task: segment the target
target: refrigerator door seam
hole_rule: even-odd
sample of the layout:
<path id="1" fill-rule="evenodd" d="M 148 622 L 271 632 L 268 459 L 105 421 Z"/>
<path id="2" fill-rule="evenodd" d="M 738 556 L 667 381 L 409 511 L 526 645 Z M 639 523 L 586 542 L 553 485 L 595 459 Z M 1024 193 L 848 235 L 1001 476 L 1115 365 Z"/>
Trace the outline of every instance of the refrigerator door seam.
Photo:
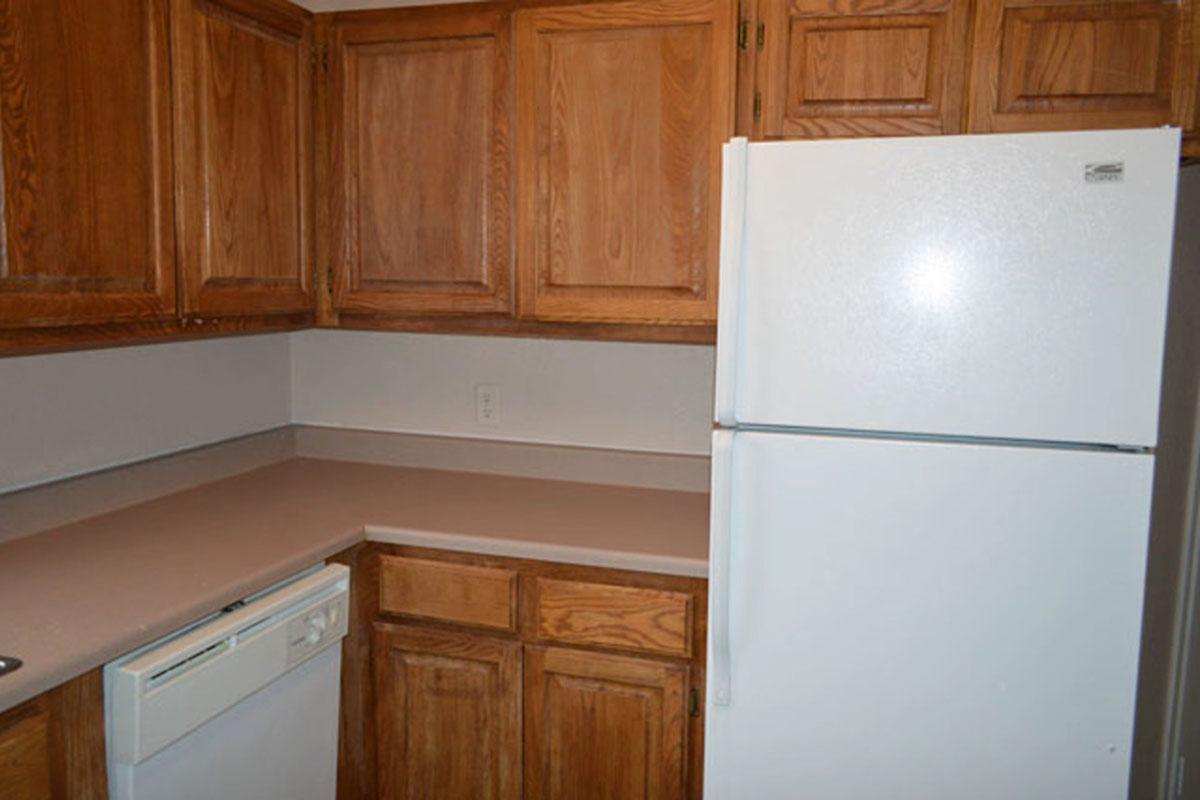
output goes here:
<path id="1" fill-rule="evenodd" d="M 938 434 L 910 432 L 828 428 L 804 426 L 785 426 L 761 424 L 739 424 L 730 428 L 745 432 L 776 433 L 860 439 L 895 440 L 919 442 L 959 444 L 1002 447 L 1059 450 L 1111 452 L 1116 454 L 1155 455 L 1155 448 L 1121 444 L 1111 444 L 969 436 L 952 434 Z"/>

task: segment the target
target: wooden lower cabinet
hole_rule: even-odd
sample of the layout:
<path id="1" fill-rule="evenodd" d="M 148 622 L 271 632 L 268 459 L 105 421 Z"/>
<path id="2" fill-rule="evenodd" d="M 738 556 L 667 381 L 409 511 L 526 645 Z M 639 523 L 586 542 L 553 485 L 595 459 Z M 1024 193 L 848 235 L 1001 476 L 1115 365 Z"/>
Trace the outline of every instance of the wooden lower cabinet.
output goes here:
<path id="1" fill-rule="evenodd" d="M 685 797 L 685 771 L 687 666 L 679 664 L 554 647 L 527 646 L 525 662 L 526 713 L 525 718 L 525 795 L 528 800 L 675 800 Z"/>
<path id="2" fill-rule="evenodd" d="M 519 643 L 485 636 L 380 623 L 374 629 L 379 796 L 388 800 L 435 798 L 442 800 L 521 800 L 521 696 Z"/>
<path id="3" fill-rule="evenodd" d="M 0 714 L 0 800 L 106 800 L 107 788 L 102 674 L 100 670 L 94 670 L 33 699 Z"/>
<path id="4" fill-rule="evenodd" d="M 387 545 L 368 545 L 356 575 L 356 618 L 344 649 L 342 749 L 338 800 L 417 800 L 698 800 L 702 795 L 704 645 L 706 582 L 698 579 Z M 467 576 L 515 575 L 514 590 L 462 592 Z M 515 603 L 515 626 L 500 630 L 489 621 L 506 618 Z M 416 593 L 437 599 L 436 614 L 428 602 L 412 603 Z M 369 659 L 355 656 L 369 639 Z M 365 701 L 362 686 L 374 687 Z"/>

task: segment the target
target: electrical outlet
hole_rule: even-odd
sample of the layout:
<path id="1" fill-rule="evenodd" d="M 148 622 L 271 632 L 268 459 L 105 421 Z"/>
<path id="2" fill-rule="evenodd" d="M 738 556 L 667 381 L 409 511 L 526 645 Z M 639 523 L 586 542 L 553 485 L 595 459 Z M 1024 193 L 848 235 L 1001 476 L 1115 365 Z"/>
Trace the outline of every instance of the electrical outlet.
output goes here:
<path id="1" fill-rule="evenodd" d="M 500 390 L 498 385 L 492 384 L 479 384 L 475 386 L 476 398 L 476 419 L 478 425 L 498 425 L 500 421 Z"/>

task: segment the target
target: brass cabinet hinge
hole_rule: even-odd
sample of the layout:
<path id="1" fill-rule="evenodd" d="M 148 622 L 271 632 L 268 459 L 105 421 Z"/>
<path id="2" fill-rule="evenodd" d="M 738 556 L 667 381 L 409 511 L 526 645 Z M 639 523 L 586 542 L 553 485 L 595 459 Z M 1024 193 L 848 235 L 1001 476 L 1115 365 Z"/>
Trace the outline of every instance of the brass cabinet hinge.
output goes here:
<path id="1" fill-rule="evenodd" d="M 332 267 L 324 271 L 325 285 L 327 293 L 332 297 L 334 283 Z"/>
<path id="2" fill-rule="evenodd" d="M 327 73 L 329 68 L 328 50 L 326 45 L 318 45 L 314 44 L 312 50 L 312 67 L 315 69 L 320 68 L 322 72 Z"/>
<path id="3" fill-rule="evenodd" d="M 749 43 L 749 20 L 743 19 L 739 22 L 737 36 L 737 46 L 739 50 L 747 50 Z"/>
<path id="4" fill-rule="evenodd" d="M 758 121 L 762 115 L 762 97 L 760 91 L 756 90 L 753 96 L 753 118 Z"/>
<path id="5" fill-rule="evenodd" d="M 756 32 L 756 48 L 759 52 L 763 49 L 765 42 L 765 23 L 760 21 L 757 25 Z"/>
<path id="6" fill-rule="evenodd" d="M 689 715 L 692 717 L 699 717 L 701 713 L 701 706 L 698 688 L 693 687 L 690 692 L 689 697 Z"/>

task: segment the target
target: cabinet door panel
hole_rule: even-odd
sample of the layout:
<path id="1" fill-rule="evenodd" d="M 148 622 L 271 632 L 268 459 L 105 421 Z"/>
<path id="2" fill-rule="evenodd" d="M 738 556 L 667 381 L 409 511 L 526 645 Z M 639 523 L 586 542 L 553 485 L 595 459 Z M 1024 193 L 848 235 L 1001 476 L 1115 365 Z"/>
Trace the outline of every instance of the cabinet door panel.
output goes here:
<path id="1" fill-rule="evenodd" d="M 510 111 L 509 58 L 509 20 L 503 12 L 426 9 L 363 17 L 351 16 L 334 21 L 330 110 L 333 148 L 334 252 L 337 274 L 334 303 L 338 310 L 352 312 L 498 313 L 511 311 Z"/>
<path id="2" fill-rule="evenodd" d="M 892 0 L 867 6 L 845 0 L 764 0 L 759 9 L 764 19 L 764 45 L 759 64 L 762 93 L 762 135 L 767 138 L 795 138 L 954 133 L 960 130 L 967 27 L 966 0 Z"/>
<path id="3" fill-rule="evenodd" d="M 522 316 L 555 320 L 709 322 L 715 318 L 721 143 L 732 133 L 732 7 L 722 0 L 662 0 L 651 3 L 601 3 L 565 8 L 523 10 L 517 13 L 519 167 L 518 216 Z"/>
<path id="4" fill-rule="evenodd" d="M 373 657 L 375 670 L 379 795 L 386 800 L 436 798 L 443 800 L 521 800 L 521 707 L 520 648 L 517 643 L 488 637 L 376 623 L 374 630 Z"/>
<path id="5" fill-rule="evenodd" d="M 158 319 L 175 315 L 174 223 L 172 217 L 167 0 L 55 0 L 0 0 L 0 120 L 3 156 L 3 234 L 0 246 L 0 328 Z"/>
<path id="6" fill-rule="evenodd" d="M 52 792 L 50 742 L 50 719 L 44 703 L 28 704 L 0 716 L 0 800 L 50 800 L 55 796 Z"/>
<path id="7" fill-rule="evenodd" d="M 175 0 L 174 38 L 177 150 L 184 311 L 194 315 L 237 315 L 303 311 L 311 307 L 312 229 L 311 214 L 311 24 L 306 11 L 272 0 Z"/>
<path id="8" fill-rule="evenodd" d="M 684 705 L 687 669 L 681 665 L 556 648 L 526 646 L 525 673 L 527 706 L 526 725 L 526 796 L 531 800 L 610 800 L 663 800 L 684 797 L 686 720 Z"/>
<path id="9" fill-rule="evenodd" d="M 971 95 L 971 129 L 978 131 L 1002 131 L 1115 127 L 1150 127 L 1173 121 L 1173 93 L 1179 53 L 1179 6 L 1164 2 L 1013 2 L 1009 0 L 981 0 L 976 19 Z"/>

